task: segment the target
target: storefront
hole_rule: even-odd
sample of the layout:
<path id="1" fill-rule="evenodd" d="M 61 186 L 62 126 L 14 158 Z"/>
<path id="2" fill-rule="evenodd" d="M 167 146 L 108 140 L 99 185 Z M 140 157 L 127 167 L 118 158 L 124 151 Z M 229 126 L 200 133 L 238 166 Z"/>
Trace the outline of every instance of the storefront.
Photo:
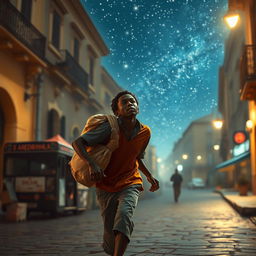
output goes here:
<path id="1" fill-rule="evenodd" d="M 238 184 L 239 178 L 242 175 L 248 177 L 248 180 L 251 180 L 251 173 L 250 156 L 250 152 L 246 151 L 220 164 L 215 167 L 216 175 L 216 179 L 217 185 L 222 187 L 223 188 L 232 188 L 236 189 Z"/>
<path id="2" fill-rule="evenodd" d="M 12 186 L 16 194 L 18 202 L 26 202 L 28 206 L 28 211 L 44 211 L 56 213 L 63 212 L 69 210 L 77 211 L 86 209 L 88 188 L 77 183 L 73 178 L 70 171 L 69 162 L 73 153 L 73 148 L 60 136 L 58 135 L 45 141 L 9 143 L 5 144 L 4 153 L 4 182 L 10 186 Z"/>

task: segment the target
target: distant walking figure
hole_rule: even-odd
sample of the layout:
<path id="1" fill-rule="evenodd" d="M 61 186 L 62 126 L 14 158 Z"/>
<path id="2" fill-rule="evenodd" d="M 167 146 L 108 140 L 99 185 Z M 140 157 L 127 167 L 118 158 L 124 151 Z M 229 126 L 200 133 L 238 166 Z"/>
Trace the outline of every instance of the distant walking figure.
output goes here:
<path id="1" fill-rule="evenodd" d="M 170 181 L 174 183 L 173 184 L 174 198 L 175 202 L 178 202 L 178 200 L 181 190 L 181 184 L 183 180 L 182 176 L 179 173 L 176 167 L 175 172 L 172 176 L 171 175 Z"/>

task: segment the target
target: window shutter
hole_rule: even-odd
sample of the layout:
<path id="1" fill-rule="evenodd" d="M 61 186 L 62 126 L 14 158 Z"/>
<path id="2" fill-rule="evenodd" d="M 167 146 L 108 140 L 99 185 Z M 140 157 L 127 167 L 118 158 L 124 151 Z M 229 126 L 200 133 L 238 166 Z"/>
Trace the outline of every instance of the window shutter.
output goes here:
<path id="1" fill-rule="evenodd" d="M 90 58 L 90 62 L 89 77 L 89 82 L 92 86 L 94 81 L 93 75 L 94 73 L 94 60 L 91 56 Z"/>
<path id="2" fill-rule="evenodd" d="M 22 0 L 21 12 L 30 22 L 31 18 L 32 4 L 32 0 Z"/>
<path id="3" fill-rule="evenodd" d="M 54 111 L 52 108 L 49 112 L 48 110 L 47 126 L 47 138 L 51 138 L 53 135 L 53 131 L 54 115 Z"/>
<path id="4" fill-rule="evenodd" d="M 62 116 L 61 119 L 61 127 L 60 134 L 64 139 L 65 137 L 66 124 L 66 120 L 65 116 Z"/>
<path id="5" fill-rule="evenodd" d="M 58 11 L 54 11 L 53 13 L 53 17 L 52 32 L 52 43 L 58 50 L 60 47 L 60 33 L 61 19 L 60 15 L 56 12 Z"/>
<path id="6" fill-rule="evenodd" d="M 78 64 L 79 62 L 79 40 L 76 38 L 74 38 L 74 58 L 77 62 Z"/>
<path id="7" fill-rule="evenodd" d="M 4 116 L 1 108 L 0 111 L 0 144 L 3 143 L 4 137 Z"/>

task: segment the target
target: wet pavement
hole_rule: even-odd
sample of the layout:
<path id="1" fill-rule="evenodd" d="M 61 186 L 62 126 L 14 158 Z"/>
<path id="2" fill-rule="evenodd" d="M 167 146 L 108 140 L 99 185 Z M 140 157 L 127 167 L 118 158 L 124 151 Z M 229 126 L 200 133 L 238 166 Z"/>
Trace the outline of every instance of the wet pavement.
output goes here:
<path id="1" fill-rule="evenodd" d="M 207 190 L 183 190 L 178 204 L 173 202 L 171 187 L 167 187 L 161 196 L 151 199 L 141 200 L 136 211 L 134 220 L 135 226 L 131 242 L 125 255 L 129 256 L 134 255 L 144 256 L 163 255 L 241 255 L 245 256 L 256 255 L 256 227 L 248 218 L 242 217 L 217 193 Z M 0 255 L 68 255 L 73 256 L 77 255 L 81 256 L 92 255 L 105 256 L 101 249 L 102 228 L 100 215 L 98 210 L 90 210 L 77 215 L 51 219 L 31 220 L 25 222 L 15 223 L 8 223 L 1 221 L 0 226 Z"/>

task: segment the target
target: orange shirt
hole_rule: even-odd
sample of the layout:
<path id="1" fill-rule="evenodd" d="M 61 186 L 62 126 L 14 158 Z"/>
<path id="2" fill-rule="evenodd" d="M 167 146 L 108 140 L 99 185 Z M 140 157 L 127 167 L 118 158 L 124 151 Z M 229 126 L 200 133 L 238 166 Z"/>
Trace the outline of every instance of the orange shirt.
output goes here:
<path id="1" fill-rule="evenodd" d="M 137 158 L 141 152 L 144 148 L 150 137 L 150 127 L 141 124 L 141 129 L 135 137 L 130 140 L 128 140 L 120 128 L 119 141 L 119 146 L 112 154 L 111 159 L 107 167 L 104 172 L 107 177 L 103 178 L 100 182 L 96 183 L 96 187 L 103 190 L 110 192 L 117 192 L 128 186 L 136 184 L 142 184 L 142 178 L 139 172 L 138 167 L 138 163 Z"/>

